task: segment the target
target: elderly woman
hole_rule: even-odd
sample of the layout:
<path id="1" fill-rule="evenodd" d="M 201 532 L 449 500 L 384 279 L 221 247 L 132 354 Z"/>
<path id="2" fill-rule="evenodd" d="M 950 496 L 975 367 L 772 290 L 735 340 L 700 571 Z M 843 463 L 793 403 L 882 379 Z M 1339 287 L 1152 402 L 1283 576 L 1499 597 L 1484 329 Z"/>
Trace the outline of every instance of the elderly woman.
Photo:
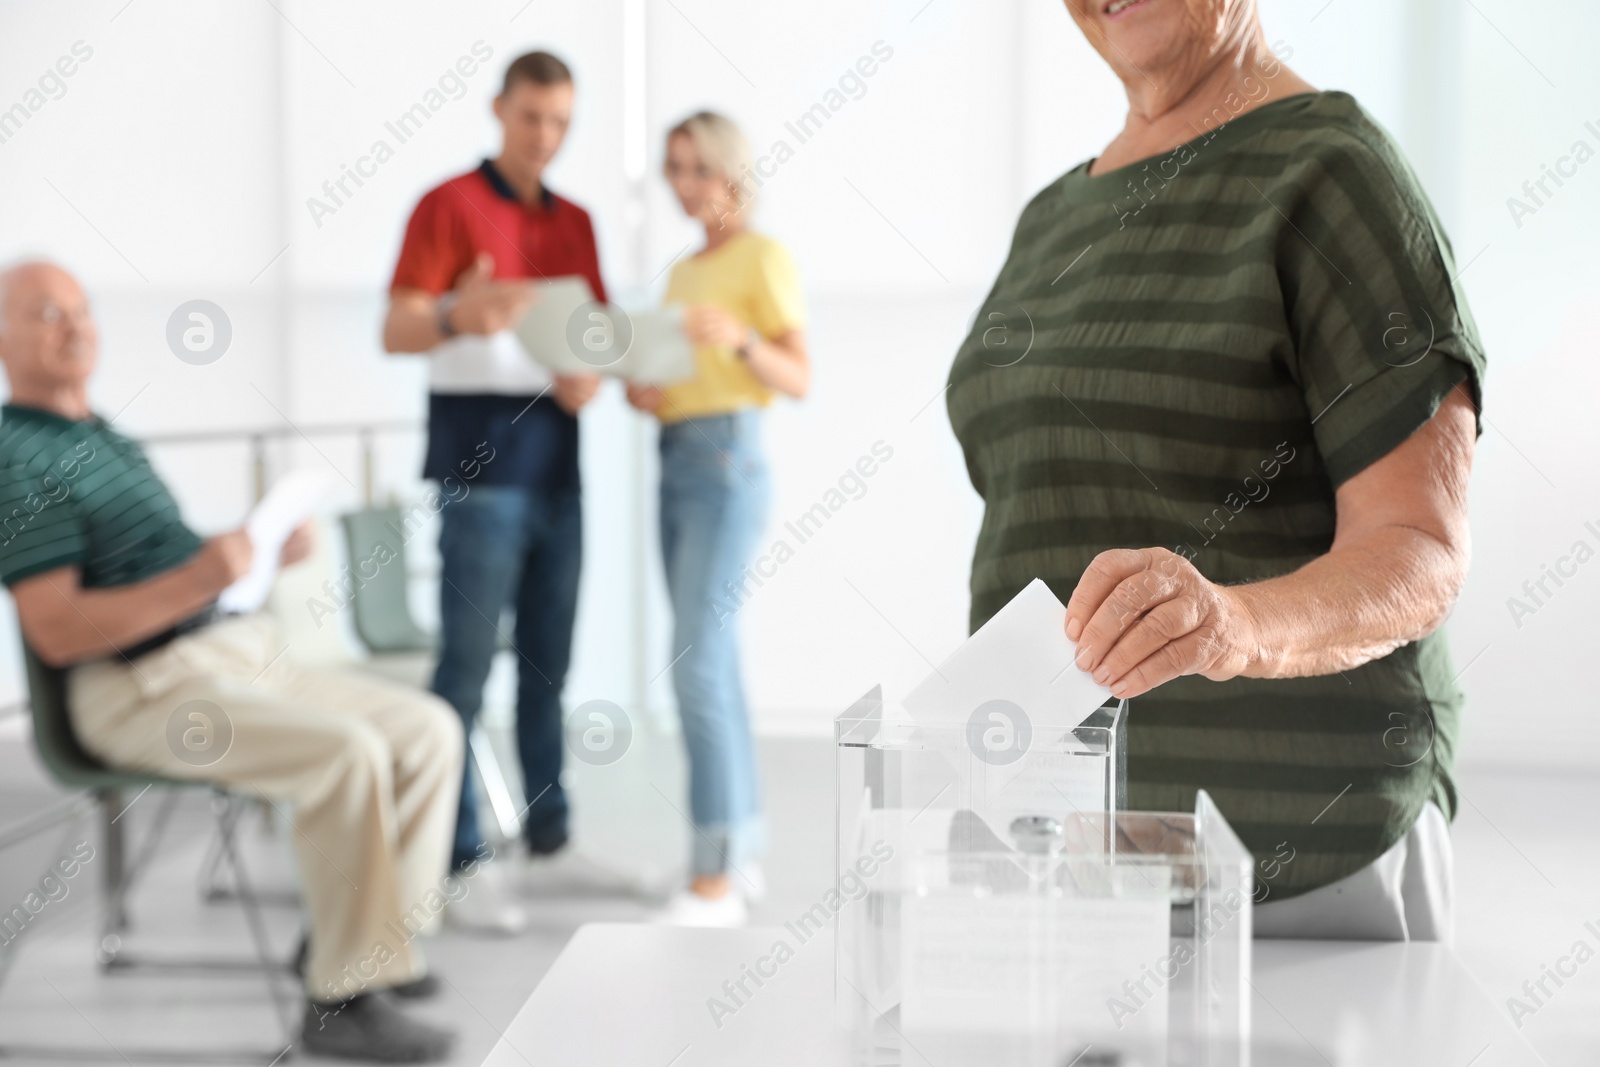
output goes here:
<path id="1" fill-rule="evenodd" d="M 1132 807 L 1184 811 L 1207 789 L 1257 858 L 1257 935 L 1448 940 L 1450 929 L 1450 855 L 1446 821 L 1456 810 L 1452 767 L 1461 698 L 1441 628 L 1468 570 L 1467 488 L 1485 360 L 1437 218 L 1393 141 L 1347 94 L 1315 91 L 1267 48 L 1253 0 L 1066 0 L 1074 20 L 1126 87 L 1126 126 L 1099 156 L 1052 182 L 1022 212 L 1009 257 L 951 371 L 948 408 L 975 486 L 987 504 L 970 578 L 974 629 L 1038 575 L 1069 601 L 1066 628 L 1082 667 L 1131 703 L 1128 774 Z"/>

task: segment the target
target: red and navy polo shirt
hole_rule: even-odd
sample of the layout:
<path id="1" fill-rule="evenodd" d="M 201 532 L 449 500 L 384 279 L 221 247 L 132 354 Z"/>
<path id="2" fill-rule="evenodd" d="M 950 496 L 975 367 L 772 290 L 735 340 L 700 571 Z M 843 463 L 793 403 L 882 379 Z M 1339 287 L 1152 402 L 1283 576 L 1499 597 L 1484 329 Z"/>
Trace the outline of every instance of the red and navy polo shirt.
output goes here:
<path id="1" fill-rule="evenodd" d="M 584 208 L 542 187 L 534 203 L 523 202 L 489 159 L 476 169 L 442 183 L 423 197 L 410 217 L 390 290 L 419 289 L 438 296 L 454 287 L 456 280 L 483 251 L 493 255 L 495 279 L 534 279 L 576 275 L 586 278 L 598 301 L 606 300 L 591 220 Z M 478 484 L 518 485 L 548 491 L 578 489 L 577 420 L 562 411 L 548 394 L 530 405 L 528 396 L 487 393 L 430 393 L 428 446 L 423 477 L 438 480 L 475 469 Z"/>

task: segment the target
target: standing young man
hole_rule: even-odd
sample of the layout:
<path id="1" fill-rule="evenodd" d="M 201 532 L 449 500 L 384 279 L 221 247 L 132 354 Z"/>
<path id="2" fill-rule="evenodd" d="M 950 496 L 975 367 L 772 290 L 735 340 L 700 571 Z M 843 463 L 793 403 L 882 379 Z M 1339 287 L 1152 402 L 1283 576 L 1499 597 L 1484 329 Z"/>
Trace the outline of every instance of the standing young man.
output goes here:
<path id="1" fill-rule="evenodd" d="M 383 337 L 387 351 L 430 355 L 429 437 L 424 477 L 437 478 L 474 468 L 473 492 L 441 512 L 441 646 L 433 690 L 456 707 L 468 732 L 481 706 L 485 681 L 500 640 L 499 619 L 507 605 L 515 612 L 514 646 L 518 654 L 517 741 L 529 806 L 524 814 L 529 873 L 535 880 L 592 882 L 568 845 L 568 803 L 560 781 L 563 738 L 560 696 L 569 661 L 581 557 L 582 528 L 576 415 L 599 388 L 595 376 L 550 376 L 523 348 L 510 329 L 535 298 L 533 281 L 564 276 L 583 276 L 598 301 L 606 300 L 589 214 L 546 188 L 541 177 L 564 140 L 571 116 L 575 89 L 568 66 L 551 54 L 533 51 L 512 61 L 492 107 L 504 133 L 501 153 L 425 194 L 410 218 L 394 277 Z M 526 925 L 526 913 L 504 893 L 502 872 L 493 871 L 451 914 L 457 924 L 513 934 Z M 477 858 L 482 844 L 471 774 L 465 776 L 453 852 L 458 869 Z"/>

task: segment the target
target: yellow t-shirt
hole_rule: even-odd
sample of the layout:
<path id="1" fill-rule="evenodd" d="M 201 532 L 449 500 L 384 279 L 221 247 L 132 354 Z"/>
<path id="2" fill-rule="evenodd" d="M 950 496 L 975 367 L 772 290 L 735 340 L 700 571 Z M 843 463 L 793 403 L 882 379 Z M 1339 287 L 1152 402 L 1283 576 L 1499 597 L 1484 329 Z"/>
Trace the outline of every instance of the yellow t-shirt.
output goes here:
<path id="1" fill-rule="evenodd" d="M 673 268 L 664 301 L 671 305 L 715 304 L 768 340 L 803 325 L 803 298 L 799 275 L 791 256 L 776 240 L 746 230 L 714 250 L 678 262 Z M 701 346 L 695 349 L 696 376 L 663 388 L 667 401 L 656 412 L 663 422 L 730 413 L 748 407 L 764 407 L 772 401 L 775 392 L 762 384 L 732 348 Z"/>

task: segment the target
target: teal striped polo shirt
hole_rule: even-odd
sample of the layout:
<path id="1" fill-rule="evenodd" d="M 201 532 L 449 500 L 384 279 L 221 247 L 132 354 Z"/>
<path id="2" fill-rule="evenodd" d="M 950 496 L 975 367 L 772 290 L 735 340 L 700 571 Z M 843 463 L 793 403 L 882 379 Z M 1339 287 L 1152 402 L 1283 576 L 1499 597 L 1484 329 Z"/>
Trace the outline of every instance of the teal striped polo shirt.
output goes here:
<path id="1" fill-rule="evenodd" d="M 123 586 L 150 578 L 188 561 L 200 548 L 202 539 L 183 523 L 175 500 L 150 465 L 140 445 L 113 431 L 101 417 L 73 421 L 43 410 L 9 404 L 0 409 L 0 580 L 8 587 L 30 577 L 65 566 L 79 567 L 84 588 Z"/>
<path id="2" fill-rule="evenodd" d="M 971 573 L 971 627 L 978 627 L 1037 575 L 1066 602 L 1091 559 L 1107 548 L 1163 546 L 1181 552 L 1213 581 L 1238 584 L 1288 573 L 1330 549 L 1336 527 L 1335 488 L 1392 450 L 1431 417 L 1449 390 L 1465 387 L 1480 407 L 1484 358 L 1442 227 L 1392 139 L 1346 94 L 1325 91 L 1268 102 L 1164 155 L 1096 176 L 1082 164 L 1039 192 L 1020 216 L 1009 255 L 953 364 L 946 403 L 974 485 L 986 503 Z M 1196 789 L 1206 788 L 1258 859 L 1258 899 L 1293 896 L 1355 872 L 1400 840 L 1430 797 L 1453 817 L 1452 765 L 1462 701 L 1442 631 L 1364 666 L 1331 676 L 1275 680 L 1182 678 L 1132 701 L 1129 723 L 1129 802 L 1138 809 L 1192 811 Z"/>

